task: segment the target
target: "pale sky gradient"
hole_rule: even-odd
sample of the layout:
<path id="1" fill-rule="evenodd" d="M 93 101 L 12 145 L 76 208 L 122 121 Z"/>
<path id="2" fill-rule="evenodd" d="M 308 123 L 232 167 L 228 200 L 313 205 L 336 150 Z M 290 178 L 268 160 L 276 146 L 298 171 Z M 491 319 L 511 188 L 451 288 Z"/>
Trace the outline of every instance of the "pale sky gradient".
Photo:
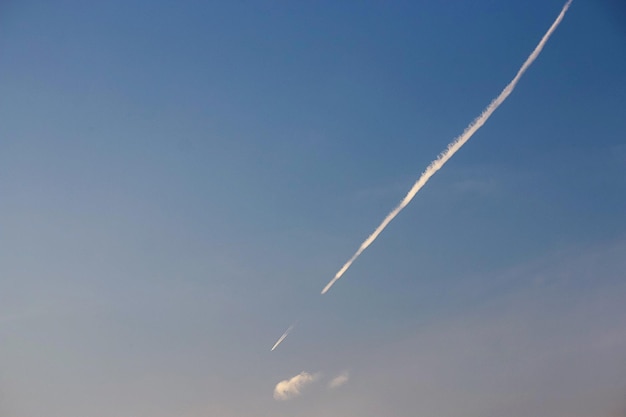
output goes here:
<path id="1" fill-rule="evenodd" d="M 62 1 L 24 0 L 0 4 L 0 389 L 0 417 L 320 417 L 472 416 L 619 417 L 626 416 L 626 63 L 626 6 L 614 0 L 575 0 L 560 27 L 509 98 L 461 151 L 433 178 L 325 297 L 318 293 L 443 148 L 504 88 L 564 6 L 562 0 L 505 1 L 285 2 Z M 276 385 L 304 372 L 316 378 L 284 402 L 273 399 Z M 297 320 L 297 326 L 274 352 L 269 351 L 280 335 Z M 350 378 L 338 389 L 328 389 L 332 379 L 345 373 Z"/>

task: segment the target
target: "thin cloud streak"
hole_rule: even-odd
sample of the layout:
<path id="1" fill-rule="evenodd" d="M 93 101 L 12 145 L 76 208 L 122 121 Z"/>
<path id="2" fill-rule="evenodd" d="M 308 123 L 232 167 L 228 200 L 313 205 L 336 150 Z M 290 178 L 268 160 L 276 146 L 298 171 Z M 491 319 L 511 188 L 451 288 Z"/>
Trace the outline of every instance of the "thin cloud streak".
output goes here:
<path id="1" fill-rule="evenodd" d="M 274 351 L 283 341 L 292 330 L 295 326 L 295 323 L 291 325 L 276 342 L 271 349 L 271 351 Z"/>
<path id="2" fill-rule="evenodd" d="M 539 55 L 552 34 L 561 22 L 572 1 L 568 0 L 563 7 L 559 15 L 533 51 L 518 71 L 515 77 L 503 90 L 463 132 L 460 136 L 453 140 L 441 154 L 428 166 L 397 207 L 392 210 L 370 236 L 363 242 L 355 253 L 343 266 L 323 289 L 320 294 L 325 294 L 342 276 L 365 249 L 370 246 L 387 226 L 411 201 L 417 193 L 440 168 L 471 138 L 476 131 L 482 127 L 492 114 L 510 95 L 523 75 Z"/>

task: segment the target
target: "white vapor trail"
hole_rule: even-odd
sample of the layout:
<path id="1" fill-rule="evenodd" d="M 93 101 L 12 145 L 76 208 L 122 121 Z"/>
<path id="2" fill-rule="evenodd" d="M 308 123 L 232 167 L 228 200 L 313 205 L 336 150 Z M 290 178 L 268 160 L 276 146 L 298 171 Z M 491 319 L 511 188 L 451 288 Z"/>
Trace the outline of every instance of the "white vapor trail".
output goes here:
<path id="1" fill-rule="evenodd" d="M 513 79 L 503 90 L 463 132 L 460 136 L 453 140 L 447 147 L 426 169 L 412 187 L 398 206 L 391 211 L 374 231 L 360 246 L 356 252 L 343 266 L 323 289 L 320 294 L 325 294 L 361 254 L 366 249 L 370 246 L 387 226 L 411 201 L 417 193 L 440 168 L 458 151 L 489 118 L 496 109 L 502 104 L 515 88 L 522 76 L 540 54 L 547 41 L 561 22 L 572 1 L 568 0 L 563 7 L 560 13 L 556 19 L 533 51 L 523 64 Z"/>
<path id="2" fill-rule="evenodd" d="M 271 351 L 274 351 L 282 342 L 292 330 L 295 326 L 295 324 L 292 324 L 283 334 L 276 342 L 271 349 Z"/>

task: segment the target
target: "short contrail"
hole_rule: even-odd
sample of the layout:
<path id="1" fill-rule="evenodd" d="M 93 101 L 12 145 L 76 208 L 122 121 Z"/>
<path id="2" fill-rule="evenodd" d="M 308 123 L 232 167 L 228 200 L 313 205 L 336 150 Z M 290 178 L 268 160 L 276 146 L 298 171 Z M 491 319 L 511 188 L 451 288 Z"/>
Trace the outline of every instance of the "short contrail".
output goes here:
<path id="1" fill-rule="evenodd" d="M 539 55 L 548 40 L 562 20 L 572 1 L 568 0 L 563 7 L 560 13 L 534 50 L 523 64 L 512 81 L 502 91 L 468 127 L 464 130 L 462 134 L 452 141 L 447 147 L 426 169 L 397 207 L 392 210 L 370 236 L 364 241 L 356 252 L 336 274 L 334 278 L 324 287 L 320 294 L 325 294 L 361 254 L 379 235 L 386 227 L 411 201 L 417 193 L 438 170 L 458 151 L 489 118 L 492 114 L 506 99 L 514 89 L 522 76 Z"/>
<path id="2" fill-rule="evenodd" d="M 276 346 L 277 348 L 292 330 L 295 326 L 295 323 L 291 325 L 276 342 L 271 349 L 271 351 L 275 350 Z"/>

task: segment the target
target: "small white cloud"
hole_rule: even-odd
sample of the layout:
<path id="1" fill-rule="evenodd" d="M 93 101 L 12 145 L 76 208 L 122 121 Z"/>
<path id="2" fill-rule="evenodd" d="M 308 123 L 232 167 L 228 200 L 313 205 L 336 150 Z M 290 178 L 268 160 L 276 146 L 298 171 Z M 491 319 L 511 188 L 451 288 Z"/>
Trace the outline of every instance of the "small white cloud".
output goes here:
<path id="1" fill-rule="evenodd" d="M 274 399 L 284 401 L 299 395 L 302 388 L 307 385 L 313 382 L 317 379 L 318 375 L 313 375 L 303 371 L 299 374 L 288 380 L 279 381 L 274 390 Z"/>
<path id="2" fill-rule="evenodd" d="M 330 381 L 328 385 L 329 388 L 333 389 L 341 386 L 348 382 L 349 378 L 349 373 L 346 371 L 337 376 Z"/>

